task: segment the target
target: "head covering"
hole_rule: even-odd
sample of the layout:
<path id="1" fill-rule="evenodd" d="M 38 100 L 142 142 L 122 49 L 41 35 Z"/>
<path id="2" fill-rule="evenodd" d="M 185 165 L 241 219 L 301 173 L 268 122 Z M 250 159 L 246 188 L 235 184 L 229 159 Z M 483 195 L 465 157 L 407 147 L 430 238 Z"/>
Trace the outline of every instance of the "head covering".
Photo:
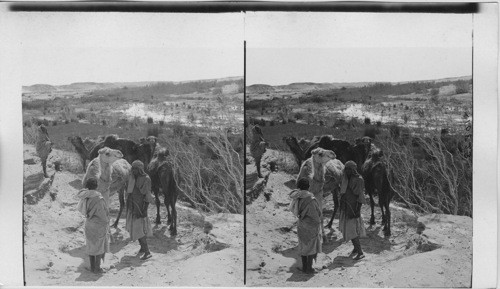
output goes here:
<path id="1" fill-rule="evenodd" d="M 342 179 L 340 187 L 340 195 L 342 195 L 346 192 L 349 181 L 346 174 L 344 172 L 342 175 Z M 357 166 L 355 162 L 351 160 L 351 161 L 346 161 L 344 170 L 347 168 L 351 169 L 353 171 L 353 175 L 356 176 L 358 175 L 357 170 Z"/>
<path id="2" fill-rule="evenodd" d="M 134 160 L 136 161 L 132 162 L 132 169 L 136 168 L 137 169 L 139 170 L 139 175 L 146 175 L 146 174 L 144 170 L 144 166 L 143 162 L 139 160 Z"/>
<path id="3" fill-rule="evenodd" d="M 357 171 L 357 166 L 355 162 L 351 160 L 351 161 L 346 162 L 345 164 L 345 168 L 349 168 L 353 170 Z"/>
<path id="4" fill-rule="evenodd" d="M 302 190 L 298 189 L 297 190 L 293 190 L 289 193 L 289 197 L 290 197 L 292 201 L 289 205 L 288 210 L 292 212 L 295 216 L 299 216 L 298 200 L 302 198 L 310 197 L 314 198 L 314 195 L 310 192 L 306 190 Z"/>

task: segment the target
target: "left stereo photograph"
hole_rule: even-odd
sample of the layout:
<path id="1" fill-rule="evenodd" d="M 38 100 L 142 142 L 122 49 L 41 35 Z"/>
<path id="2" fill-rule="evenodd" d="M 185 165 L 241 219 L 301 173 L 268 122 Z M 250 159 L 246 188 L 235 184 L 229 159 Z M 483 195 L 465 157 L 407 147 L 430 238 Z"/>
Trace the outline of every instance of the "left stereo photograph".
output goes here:
<path id="1" fill-rule="evenodd" d="M 18 90 L 23 124 L 23 214 L 24 280 L 27 286 L 167 286 L 244 287 L 243 183 L 244 179 L 244 59 L 243 18 L 241 14 L 109 13 L 12 13 L 18 28 L 13 32 L 21 38 L 18 49 L 22 82 Z"/>

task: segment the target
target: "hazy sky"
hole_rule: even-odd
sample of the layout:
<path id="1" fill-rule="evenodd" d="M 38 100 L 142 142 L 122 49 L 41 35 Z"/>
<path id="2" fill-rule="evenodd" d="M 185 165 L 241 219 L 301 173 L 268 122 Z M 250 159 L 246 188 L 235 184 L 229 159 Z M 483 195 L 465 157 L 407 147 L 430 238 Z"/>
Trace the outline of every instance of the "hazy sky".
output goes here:
<path id="1" fill-rule="evenodd" d="M 274 85 L 295 82 L 340 82 L 421 80 L 468 75 L 472 75 L 472 15 L 419 14 L 357 13 L 246 13 L 245 37 L 247 41 L 247 85 L 261 83 Z"/>
<path id="2" fill-rule="evenodd" d="M 13 17 L 15 25 L 10 31 L 11 43 L 16 43 L 22 50 L 22 84 L 27 85 L 39 83 L 56 84 L 91 81 L 97 82 L 183 80 L 214 78 L 233 76 L 243 76 L 243 15 L 238 13 L 226 14 L 200 14 L 104 13 L 8 13 L 6 17 Z"/>

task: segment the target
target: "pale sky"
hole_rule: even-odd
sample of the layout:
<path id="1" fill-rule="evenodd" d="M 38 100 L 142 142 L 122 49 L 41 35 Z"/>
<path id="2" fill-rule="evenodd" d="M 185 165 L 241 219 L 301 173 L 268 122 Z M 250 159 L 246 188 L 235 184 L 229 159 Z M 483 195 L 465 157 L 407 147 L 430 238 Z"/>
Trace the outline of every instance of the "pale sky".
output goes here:
<path id="1" fill-rule="evenodd" d="M 468 14 L 415 14 L 363 13 L 246 13 L 245 37 L 247 41 L 247 85 L 258 83 L 276 85 L 298 82 L 345 82 L 422 80 L 471 75 L 472 71 L 472 16 Z"/>
<path id="2" fill-rule="evenodd" d="M 175 81 L 214 78 L 233 76 L 243 76 L 243 14 L 238 13 L 224 14 L 112 13 L 8 13 L 1 16 L 9 17 L 5 23 L 12 25 L 5 37 L 11 45 L 22 51 L 22 84 L 27 85 L 41 83 L 58 85 L 76 82 Z"/>

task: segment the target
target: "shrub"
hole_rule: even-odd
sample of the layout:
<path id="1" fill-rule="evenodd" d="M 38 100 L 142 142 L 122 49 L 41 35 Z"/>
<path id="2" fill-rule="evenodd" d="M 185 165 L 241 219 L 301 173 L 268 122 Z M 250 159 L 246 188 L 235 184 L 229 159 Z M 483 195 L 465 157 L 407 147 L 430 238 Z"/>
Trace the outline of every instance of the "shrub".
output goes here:
<path id="1" fill-rule="evenodd" d="M 453 155 L 448 151 L 439 137 L 426 138 L 415 137 L 415 141 L 418 145 L 419 150 L 423 150 L 432 160 L 426 161 L 418 158 L 414 147 L 402 145 L 390 139 L 381 142 L 381 147 L 384 152 L 390 182 L 396 193 L 395 198 L 405 204 L 412 210 L 418 212 L 461 215 L 472 216 L 472 158 L 460 153 Z"/>
<path id="2" fill-rule="evenodd" d="M 43 119 L 42 124 L 47 127 L 49 126 L 49 121 L 47 119 Z"/>
<path id="3" fill-rule="evenodd" d="M 377 121 L 376 124 L 377 127 L 381 127 L 382 124 L 381 121 Z"/>
<path id="4" fill-rule="evenodd" d="M 69 120 L 67 119 L 65 119 L 64 123 L 67 124 L 69 123 Z"/>
<path id="5" fill-rule="evenodd" d="M 147 123 L 149 124 L 153 124 L 153 118 L 151 117 L 147 117 Z"/>
<path id="6" fill-rule="evenodd" d="M 355 128 L 356 127 L 360 126 L 360 123 L 358 119 L 354 117 L 352 117 L 349 123 L 351 127 Z"/>
<path id="7" fill-rule="evenodd" d="M 294 114 L 294 116 L 296 120 L 304 119 L 302 118 L 304 117 L 302 113 L 298 112 Z"/>
<path id="8" fill-rule="evenodd" d="M 160 136 L 161 130 L 159 126 L 149 126 L 147 129 L 147 136 L 154 136 L 158 138 L 159 134 Z"/>
<path id="9" fill-rule="evenodd" d="M 325 121 L 321 120 L 319 120 L 319 125 L 321 126 L 325 126 Z"/>
<path id="10" fill-rule="evenodd" d="M 288 118 L 288 123 L 296 123 L 296 120 L 292 118 Z"/>
<path id="11" fill-rule="evenodd" d="M 32 145 L 36 144 L 37 134 L 37 126 L 32 125 L 32 126 L 25 127 L 23 130 L 23 142 L 27 144 L 32 144 Z"/>
<path id="12" fill-rule="evenodd" d="M 405 113 L 404 115 L 403 113 L 402 120 L 403 120 L 406 125 L 410 119 L 410 116 L 409 115 Z"/>
<path id="13" fill-rule="evenodd" d="M 159 125 L 163 127 L 165 123 L 163 120 L 160 120 L 159 123 Z"/>
<path id="14" fill-rule="evenodd" d="M 197 148 L 192 145 L 183 143 L 180 138 L 170 138 L 165 140 L 166 144 L 170 151 L 170 157 L 175 169 L 175 179 L 182 192 L 180 196 L 184 198 L 198 209 L 207 212 L 222 213 L 243 213 L 243 201 L 244 175 L 243 158 L 237 153 L 225 134 L 221 134 L 213 136 L 207 136 L 202 138 L 203 147 L 212 152 L 213 157 L 205 158 Z"/>
<path id="15" fill-rule="evenodd" d="M 371 123 L 371 119 L 369 117 L 365 117 L 364 122 L 365 125 L 370 125 Z"/>
<path id="16" fill-rule="evenodd" d="M 57 126 L 58 122 L 55 120 L 52 121 L 52 126 Z"/>
<path id="17" fill-rule="evenodd" d="M 269 123 L 270 126 L 274 126 L 275 125 L 275 121 L 273 120 L 272 119 Z"/>
<path id="18" fill-rule="evenodd" d="M 107 122 L 104 118 L 101 122 L 103 126 L 106 126 L 107 124 Z"/>
<path id="19" fill-rule="evenodd" d="M 260 119 L 260 122 L 258 123 L 261 127 L 265 127 L 266 125 L 266 121 L 264 119 Z"/>
<path id="20" fill-rule="evenodd" d="M 77 118 L 81 120 L 81 119 L 85 119 L 86 118 L 86 114 L 84 112 L 80 112 L 77 114 Z"/>
<path id="21" fill-rule="evenodd" d="M 332 126 L 337 127 L 344 126 L 346 124 L 346 120 L 343 118 L 338 118 L 337 120 L 336 118 L 334 125 Z"/>
<path id="22" fill-rule="evenodd" d="M 372 126 L 369 126 L 364 128 L 364 136 L 367 136 L 373 139 L 375 139 L 377 134 L 381 133 L 380 132 L 376 127 Z"/>

